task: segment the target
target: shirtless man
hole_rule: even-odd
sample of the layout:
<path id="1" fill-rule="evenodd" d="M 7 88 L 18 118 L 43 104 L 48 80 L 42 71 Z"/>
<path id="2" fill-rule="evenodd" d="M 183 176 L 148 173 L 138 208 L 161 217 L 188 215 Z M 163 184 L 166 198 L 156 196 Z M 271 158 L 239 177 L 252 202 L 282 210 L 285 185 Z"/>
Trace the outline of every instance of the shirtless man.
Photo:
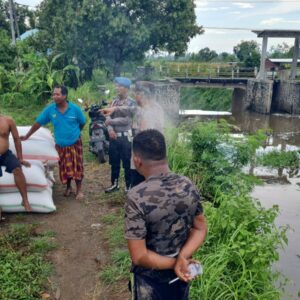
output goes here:
<path id="1" fill-rule="evenodd" d="M 6 116 L 0 115 L 0 178 L 2 174 L 1 166 L 7 167 L 5 171 L 14 175 L 15 182 L 17 187 L 18 188 L 22 198 L 22 204 L 27 212 L 31 212 L 32 209 L 28 201 L 26 183 L 24 175 L 21 166 L 30 167 L 29 162 L 23 160 L 21 143 L 15 122 L 12 118 Z M 12 135 L 14 140 L 17 156 L 17 158 L 9 149 L 9 136 L 10 132 Z"/>

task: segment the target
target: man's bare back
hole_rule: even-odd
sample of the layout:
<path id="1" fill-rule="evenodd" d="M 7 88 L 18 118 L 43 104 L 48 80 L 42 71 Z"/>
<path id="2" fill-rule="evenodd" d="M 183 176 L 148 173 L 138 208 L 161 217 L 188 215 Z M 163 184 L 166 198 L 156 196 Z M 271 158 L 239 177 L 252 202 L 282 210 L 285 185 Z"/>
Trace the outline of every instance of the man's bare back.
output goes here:
<path id="1" fill-rule="evenodd" d="M 9 148 L 9 135 L 11 131 L 11 126 L 14 122 L 11 118 L 1 115 L 0 116 L 0 155 L 5 153 Z"/>
<path id="2" fill-rule="evenodd" d="M 31 207 L 28 201 L 27 191 L 25 178 L 22 170 L 21 165 L 29 167 L 30 165 L 28 162 L 23 160 L 21 142 L 16 125 L 13 119 L 6 116 L 0 115 L 0 166 L 6 166 L 6 172 L 13 173 L 16 184 L 22 197 L 22 204 L 27 212 L 32 211 Z M 17 156 L 14 155 L 9 149 L 9 138 L 10 132 L 14 140 Z M 0 170 L 0 176 L 2 176 L 2 170 Z"/>

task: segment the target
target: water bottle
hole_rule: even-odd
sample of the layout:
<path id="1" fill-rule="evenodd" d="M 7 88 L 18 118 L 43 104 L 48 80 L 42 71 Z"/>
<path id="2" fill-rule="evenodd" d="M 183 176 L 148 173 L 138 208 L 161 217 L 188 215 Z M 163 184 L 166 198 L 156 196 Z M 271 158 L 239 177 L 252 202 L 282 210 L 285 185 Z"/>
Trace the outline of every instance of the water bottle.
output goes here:
<path id="1" fill-rule="evenodd" d="M 203 268 L 201 264 L 199 263 L 191 263 L 188 265 L 188 269 L 190 274 L 193 280 L 196 276 L 203 274 Z M 170 281 L 169 284 L 171 284 L 177 281 L 178 279 L 179 281 L 179 277 L 176 277 L 176 278 Z"/>

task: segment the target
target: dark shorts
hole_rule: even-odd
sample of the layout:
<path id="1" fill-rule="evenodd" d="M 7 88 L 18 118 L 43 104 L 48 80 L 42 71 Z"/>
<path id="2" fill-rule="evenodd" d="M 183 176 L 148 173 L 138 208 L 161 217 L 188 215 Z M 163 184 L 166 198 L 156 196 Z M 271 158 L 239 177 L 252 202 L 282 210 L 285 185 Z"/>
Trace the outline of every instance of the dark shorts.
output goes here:
<path id="1" fill-rule="evenodd" d="M 7 150 L 4 154 L 0 155 L 0 177 L 2 176 L 2 172 L 1 168 L 2 166 L 6 167 L 5 171 L 9 173 L 11 173 L 17 168 L 21 167 L 21 165 L 19 161 L 15 155 L 9 150 Z"/>
<path id="2" fill-rule="evenodd" d="M 162 278 L 149 277 L 141 274 L 133 273 L 133 284 L 131 284 L 131 291 L 133 294 L 133 300 L 164 300 L 168 299 L 177 300 L 189 300 L 189 284 L 179 280 L 169 285 L 169 281 L 176 278 L 175 272 L 171 279 L 169 277 L 165 280 Z"/>

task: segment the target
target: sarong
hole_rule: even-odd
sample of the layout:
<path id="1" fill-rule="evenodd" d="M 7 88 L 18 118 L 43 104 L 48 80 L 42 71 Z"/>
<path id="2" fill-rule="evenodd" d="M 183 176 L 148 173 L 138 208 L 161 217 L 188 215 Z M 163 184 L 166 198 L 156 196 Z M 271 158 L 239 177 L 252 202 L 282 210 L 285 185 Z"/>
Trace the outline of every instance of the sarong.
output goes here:
<path id="1" fill-rule="evenodd" d="M 60 179 L 63 184 L 66 184 L 68 179 L 79 180 L 80 182 L 83 178 L 83 152 L 82 141 L 80 137 L 76 143 L 70 146 L 62 147 L 56 144 L 56 149 L 59 155 L 59 171 Z"/>

